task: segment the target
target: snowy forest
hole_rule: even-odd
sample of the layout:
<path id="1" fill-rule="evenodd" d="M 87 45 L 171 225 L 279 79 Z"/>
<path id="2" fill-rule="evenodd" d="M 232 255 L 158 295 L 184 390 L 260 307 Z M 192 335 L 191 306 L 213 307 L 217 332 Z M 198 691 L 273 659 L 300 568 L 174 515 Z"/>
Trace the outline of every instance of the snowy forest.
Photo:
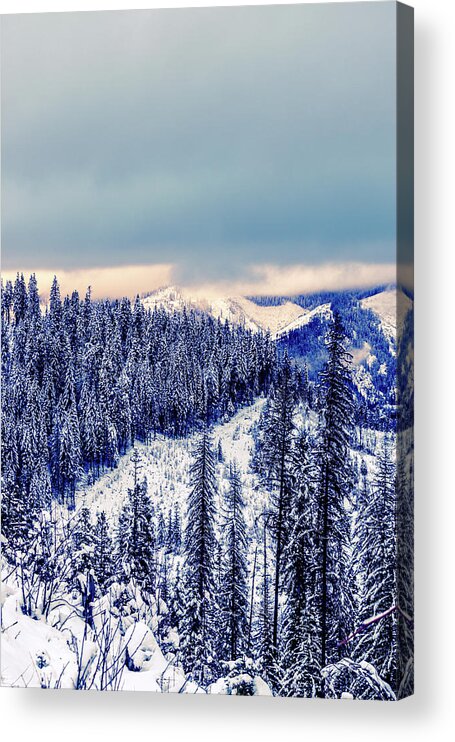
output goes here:
<path id="1" fill-rule="evenodd" d="M 306 312 L 305 321 L 277 333 L 224 319 L 192 304 L 171 310 L 163 304 L 148 305 L 144 299 L 94 300 L 90 292 L 62 297 L 56 277 L 44 302 L 34 275 L 2 284 L 2 505 L 2 684 L 56 688 L 395 700 L 413 692 L 412 649 L 413 623 L 412 566 L 412 420 L 401 408 L 413 393 L 406 385 L 412 317 L 409 298 L 400 331 L 390 329 L 374 311 L 385 287 L 361 294 L 342 292 L 294 300 Z M 264 297 L 253 301 L 273 308 L 285 300 Z"/>

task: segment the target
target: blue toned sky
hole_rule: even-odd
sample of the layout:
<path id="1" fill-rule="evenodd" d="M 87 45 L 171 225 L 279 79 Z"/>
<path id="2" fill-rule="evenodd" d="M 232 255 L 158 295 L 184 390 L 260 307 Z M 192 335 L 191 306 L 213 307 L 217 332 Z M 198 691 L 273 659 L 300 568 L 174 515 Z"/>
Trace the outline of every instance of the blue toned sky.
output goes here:
<path id="1" fill-rule="evenodd" d="M 395 250 L 395 2 L 367 3 L 11 16 L 2 18 L 2 267 L 5 274 L 16 270 L 57 272 L 80 279 L 95 275 L 100 283 L 128 276 L 140 291 L 172 281 L 226 286 L 237 291 L 286 293 L 290 286 L 297 291 L 392 279 Z"/>

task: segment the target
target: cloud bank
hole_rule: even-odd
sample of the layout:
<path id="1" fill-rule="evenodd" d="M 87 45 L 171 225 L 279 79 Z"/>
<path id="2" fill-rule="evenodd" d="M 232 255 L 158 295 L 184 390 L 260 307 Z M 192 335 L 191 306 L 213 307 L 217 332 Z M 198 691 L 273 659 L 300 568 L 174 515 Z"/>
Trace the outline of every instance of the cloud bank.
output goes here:
<path id="1" fill-rule="evenodd" d="M 1 17 L 2 108 L 2 267 L 75 270 L 84 267 L 170 263 L 179 266 L 182 281 L 240 279 L 245 265 L 354 262 L 392 262 L 395 252 L 395 140 L 396 4 L 385 2 L 112 12 L 32 14 Z"/>
<path id="2" fill-rule="evenodd" d="M 75 290 L 83 296 L 90 285 L 92 291 L 92 295 L 94 299 L 132 297 L 172 283 L 173 269 L 172 264 L 155 264 L 153 265 L 135 265 L 103 267 L 73 270 L 20 270 L 18 272 L 23 272 L 25 277 L 34 272 L 36 276 L 40 293 L 43 298 L 48 296 L 54 275 L 57 276 L 62 296 L 69 295 Z M 17 271 L 2 271 L 2 277 L 4 281 L 10 280 L 14 281 Z"/>
<path id="3" fill-rule="evenodd" d="M 380 264 L 369 264 L 357 262 L 344 263 L 328 263 L 320 265 L 305 265 L 299 264 L 284 266 L 269 263 L 249 266 L 244 277 L 237 280 L 196 281 L 182 287 L 184 292 L 193 297 L 210 298 L 244 295 L 251 296 L 269 295 L 274 296 L 289 296 L 326 290 L 342 290 L 396 282 L 396 267 L 394 263 Z M 174 264 L 155 264 L 102 267 L 94 269 L 68 271 L 56 270 L 63 296 L 76 290 L 82 295 L 90 285 L 94 298 L 118 298 L 151 292 L 157 289 L 174 283 L 179 273 Z M 47 295 L 55 272 L 36 270 L 38 285 L 43 296 Z M 7 271 L 2 273 L 3 280 L 14 280 L 16 272 Z"/>

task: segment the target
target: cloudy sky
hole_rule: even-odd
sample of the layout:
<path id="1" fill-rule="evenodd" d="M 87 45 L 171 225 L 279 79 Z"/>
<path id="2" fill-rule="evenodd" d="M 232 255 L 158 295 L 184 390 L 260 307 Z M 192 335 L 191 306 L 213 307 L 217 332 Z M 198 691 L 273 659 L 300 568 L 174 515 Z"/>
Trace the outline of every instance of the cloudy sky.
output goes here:
<path id="1" fill-rule="evenodd" d="M 395 244 L 395 2 L 25 15 L 2 17 L 2 270 L 5 275 L 17 270 L 59 273 L 70 285 L 96 281 L 100 292 L 144 291 L 172 281 L 223 287 L 231 292 L 284 293 L 393 280 Z"/>

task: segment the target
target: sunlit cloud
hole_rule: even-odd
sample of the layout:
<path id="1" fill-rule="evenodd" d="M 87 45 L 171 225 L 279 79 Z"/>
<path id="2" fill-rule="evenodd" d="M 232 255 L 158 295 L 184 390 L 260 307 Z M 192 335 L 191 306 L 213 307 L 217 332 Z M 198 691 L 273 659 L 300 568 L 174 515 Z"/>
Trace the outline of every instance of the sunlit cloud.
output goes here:
<path id="1" fill-rule="evenodd" d="M 35 271 L 40 293 L 45 298 L 48 294 L 55 274 L 58 279 L 62 296 L 72 293 L 75 290 L 84 295 L 88 287 L 92 287 L 92 296 L 97 299 L 104 298 L 120 298 L 124 296 L 130 297 L 157 289 L 172 282 L 172 276 L 173 268 L 172 264 L 153 264 L 149 265 L 134 265 L 103 267 L 73 270 L 47 270 L 23 271 L 25 276 Z M 14 280 L 16 276 L 16 271 L 2 271 L 3 280 Z"/>
<path id="2" fill-rule="evenodd" d="M 300 264 L 283 266 L 268 264 L 251 266 L 247 278 L 236 281 L 218 281 L 191 286 L 188 290 L 192 295 L 208 297 L 244 295 L 255 296 L 265 295 L 276 296 L 289 296 L 304 293 L 366 287 L 381 284 L 388 284 L 396 281 L 396 267 L 393 263 L 377 264 L 369 264 L 356 262 L 330 263 L 320 265 L 304 265 Z"/>
<path id="3" fill-rule="evenodd" d="M 182 287 L 183 292 L 190 297 L 211 299 L 216 297 L 269 295 L 274 296 L 289 296 L 327 290 L 339 290 L 394 283 L 396 279 L 396 267 L 393 263 L 371 264 L 356 262 L 309 265 L 298 264 L 283 266 L 272 264 L 253 265 L 246 268 L 243 277 L 238 279 L 195 283 Z M 91 285 L 93 298 L 119 298 L 123 296 L 133 297 L 151 292 L 159 288 L 173 284 L 177 273 L 175 264 L 159 264 L 115 266 L 75 270 L 35 271 L 41 294 L 47 296 L 55 272 L 58 278 L 62 295 L 70 294 L 74 289 L 83 294 Z M 7 271 L 2 274 L 5 280 L 14 280 L 16 272 Z"/>

